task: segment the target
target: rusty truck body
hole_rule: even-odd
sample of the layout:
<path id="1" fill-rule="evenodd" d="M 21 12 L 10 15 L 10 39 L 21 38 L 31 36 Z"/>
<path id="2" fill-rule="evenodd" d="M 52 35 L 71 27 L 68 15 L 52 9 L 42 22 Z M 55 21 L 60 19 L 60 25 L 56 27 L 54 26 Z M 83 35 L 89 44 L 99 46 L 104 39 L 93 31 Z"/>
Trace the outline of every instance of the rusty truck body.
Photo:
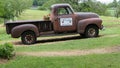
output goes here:
<path id="1" fill-rule="evenodd" d="M 74 11 L 70 5 L 68 4 L 55 4 L 51 6 L 50 20 L 39 20 L 33 21 L 35 20 L 29 21 L 21 21 L 7 22 L 6 24 L 6 28 L 7 34 L 12 34 L 10 35 L 14 38 L 18 38 L 21 37 L 22 43 L 27 44 L 32 44 L 36 42 L 38 36 L 39 37 L 42 34 L 40 33 L 47 32 L 51 31 L 56 34 L 64 32 L 70 32 L 79 33 L 81 36 L 89 38 L 93 37 L 97 37 L 99 34 L 99 29 L 102 29 L 103 28 L 102 21 L 96 13 L 86 12 L 74 12 Z"/>

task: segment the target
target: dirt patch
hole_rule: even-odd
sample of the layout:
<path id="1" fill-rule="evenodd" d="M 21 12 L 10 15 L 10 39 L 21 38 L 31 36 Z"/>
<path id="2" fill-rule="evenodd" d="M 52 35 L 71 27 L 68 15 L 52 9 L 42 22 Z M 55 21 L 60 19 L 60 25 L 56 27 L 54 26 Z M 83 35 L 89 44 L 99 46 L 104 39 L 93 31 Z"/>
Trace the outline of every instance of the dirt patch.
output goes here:
<path id="1" fill-rule="evenodd" d="M 120 35 L 118 34 L 114 34 L 112 35 L 106 35 L 102 37 L 119 37 Z"/>
<path id="2" fill-rule="evenodd" d="M 0 64 L 3 64 L 7 62 L 9 60 L 3 59 L 0 58 Z"/>
<path id="3" fill-rule="evenodd" d="M 2 23 L 0 26 L 1 27 L 5 27 Z"/>
<path id="4" fill-rule="evenodd" d="M 104 20 L 104 22 L 111 23 L 115 22 L 118 23 L 120 22 L 120 20 Z"/>
<path id="5" fill-rule="evenodd" d="M 112 25 L 104 26 L 108 28 L 115 27 L 119 27 L 120 25 L 120 24 L 114 24 Z"/>
<path id="6" fill-rule="evenodd" d="M 18 52 L 15 54 L 19 55 L 32 56 L 39 56 L 37 57 L 42 56 L 78 56 L 92 54 L 100 54 L 109 53 L 120 52 L 120 46 L 115 46 L 113 47 L 106 48 L 96 49 L 82 50 L 76 50 L 62 51 L 51 51 L 47 52 L 49 51 L 41 52 Z"/>

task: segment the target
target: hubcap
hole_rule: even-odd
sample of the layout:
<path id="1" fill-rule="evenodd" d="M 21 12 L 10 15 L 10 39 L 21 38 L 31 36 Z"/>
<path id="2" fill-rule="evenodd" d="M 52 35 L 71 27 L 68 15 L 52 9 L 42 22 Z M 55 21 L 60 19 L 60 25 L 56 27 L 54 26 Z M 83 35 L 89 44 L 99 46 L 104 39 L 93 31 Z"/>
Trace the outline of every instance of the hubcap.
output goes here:
<path id="1" fill-rule="evenodd" d="M 94 28 L 90 28 L 88 31 L 88 35 L 91 37 L 94 37 L 96 33 L 95 29 Z"/>
<path id="2" fill-rule="evenodd" d="M 31 35 L 26 35 L 25 37 L 25 41 L 28 43 L 32 43 L 33 41 L 33 36 Z"/>

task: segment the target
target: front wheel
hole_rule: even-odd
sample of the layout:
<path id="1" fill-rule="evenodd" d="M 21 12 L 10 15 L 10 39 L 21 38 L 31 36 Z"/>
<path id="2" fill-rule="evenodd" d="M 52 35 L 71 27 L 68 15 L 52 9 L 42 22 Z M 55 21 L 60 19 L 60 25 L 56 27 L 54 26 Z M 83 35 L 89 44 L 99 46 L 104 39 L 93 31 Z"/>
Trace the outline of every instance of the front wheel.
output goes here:
<path id="1" fill-rule="evenodd" d="M 96 26 L 90 25 L 92 26 L 88 26 L 85 31 L 85 37 L 90 38 L 97 37 L 99 33 L 99 28 Z"/>
<path id="2" fill-rule="evenodd" d="M 25 32 L 21 35 L 21 39 L 23 44 L 28 44 L 26 45 L 34 44 L 36 41 L 36 36 L 34 32 L 32 31 L 27 31 Z"/>

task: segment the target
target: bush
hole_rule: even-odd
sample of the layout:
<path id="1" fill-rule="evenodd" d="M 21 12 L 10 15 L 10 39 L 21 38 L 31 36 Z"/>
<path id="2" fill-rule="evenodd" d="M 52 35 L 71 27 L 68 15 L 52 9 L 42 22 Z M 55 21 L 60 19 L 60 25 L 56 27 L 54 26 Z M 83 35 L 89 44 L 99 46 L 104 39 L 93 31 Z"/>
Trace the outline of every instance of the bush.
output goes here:
<path id="1" fill-rule="evenodd" d="M 46 10 L 46 8 L 41 6 L 37 9 L 42 10 Z"/>
<path id="2" fill-rule="evenodd" d="M 9 43 L 5 43 L 5 44 L 0 45 L 0 58 L 9 59 L 14 56 L 14 49 L 13 45 Z"/>

